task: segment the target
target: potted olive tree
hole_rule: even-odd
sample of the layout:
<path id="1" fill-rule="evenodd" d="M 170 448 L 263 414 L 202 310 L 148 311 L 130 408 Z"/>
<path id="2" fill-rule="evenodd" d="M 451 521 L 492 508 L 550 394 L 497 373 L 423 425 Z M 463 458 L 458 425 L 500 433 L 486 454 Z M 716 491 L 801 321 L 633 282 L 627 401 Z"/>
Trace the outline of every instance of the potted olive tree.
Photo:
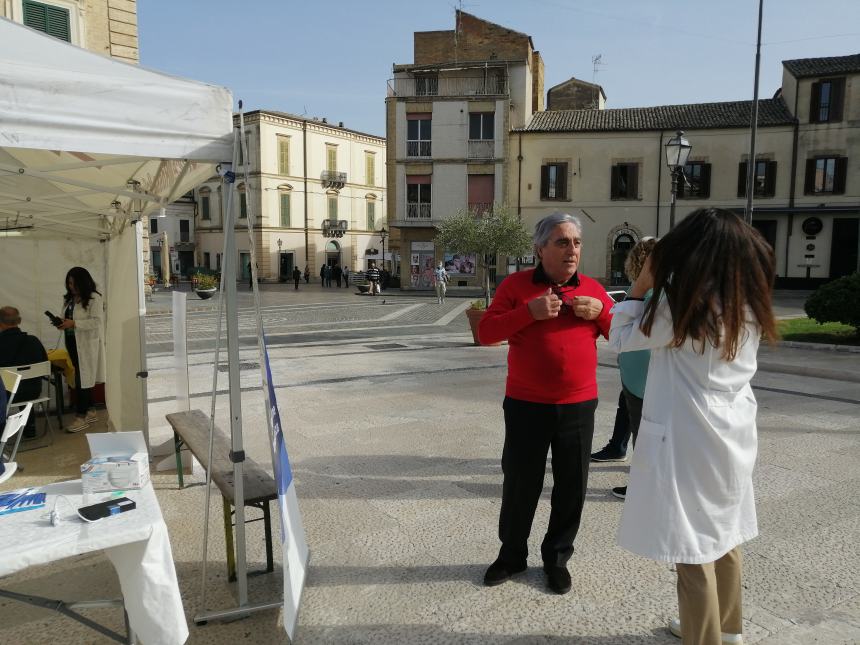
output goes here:
<path id="1" fill-rule="evenodd" d="M 218 285 L 215 276 L 199 272 L 193 276 L 194 289 L 197 295 L 202 299 L 209 299 L 216 293 Z"/>
<path id="2" fill-rule="evenodd" d="M 497 256 L 518 256 L 527 252 L 533 243 L 519 216 L 513 214 L 504 206 L 494 205 L 492 209 L 482 212 L 464 211 L 442 220 L 437 227 L 436 245 L 457 253 L 475 254 L 483 273 L 484 300 L 475 302 L 466 312 L 472 328 L 475 344 L 479 344 L 477 334 L 477 325 L 490 303 L 490 282 L 489 267 Z"/>

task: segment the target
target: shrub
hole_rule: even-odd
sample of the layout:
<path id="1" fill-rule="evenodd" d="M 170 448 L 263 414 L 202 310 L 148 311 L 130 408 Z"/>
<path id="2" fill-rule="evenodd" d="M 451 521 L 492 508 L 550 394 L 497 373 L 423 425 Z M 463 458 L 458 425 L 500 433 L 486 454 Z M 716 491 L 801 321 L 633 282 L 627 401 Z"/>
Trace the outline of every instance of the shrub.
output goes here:
<path id="1" fill-rule="evenodd" d="M 218 283 L 215 276 L 197 272 L 194 276 L 195 288 L 199 290 L 204 290 L 213 289 L 218 287 Z"/>
<path id="2" fill-rule="evenodd" d="M 487 308 L 485 300 L 476 300 L 471 303 L 470 309 L 483 311 Z"/>
<path id="3" fill-rule="evenodd" d="M 855 333 L 860 334 L 860 271 L 853 274 L 842 277 L 821 286 L 808 298 L 805 304 L 805 310 L 808 316 L 820 323 L 837 322 L 855 327 Z"/>

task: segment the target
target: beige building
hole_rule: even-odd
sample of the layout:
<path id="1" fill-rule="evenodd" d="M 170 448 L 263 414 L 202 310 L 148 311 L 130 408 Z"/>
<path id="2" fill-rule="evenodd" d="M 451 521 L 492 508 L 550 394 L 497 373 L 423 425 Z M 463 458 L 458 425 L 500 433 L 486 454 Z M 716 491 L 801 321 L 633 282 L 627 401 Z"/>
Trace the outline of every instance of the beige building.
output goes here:
<path id="1" fill-rule="evenodd" d="M 510 202 L 529 226 L 553 211 L 579 208 L 585 213 L 582 271 L 609 284 L 624 284 L 623 263 L 627 249 L 644 235 L 662 235 L 668 230 L 671 182 L 663 147 L 679 128 L 693 146 L 686 170 L 687 182 L 679 188 L 675 221 L 697 208 L 711 206 L 744 211 L 751 100 L 645 108 L 556 110 L 538 112 L 523 128 L 512 128 L 510 147 L 521 151 L 521 159 L 508 167 Z M 754 187 L 754 224 L 775 248 L 780 285 L 801 287 L 858 270 L 860 234 L 860 55 L 784 61 L 783 86 L 775 98 L 760 100 Z"/>
<path id="2" fill-rule="evenodd" d="M 137 63 L 139 59 L 136 0 L 48 0 L 44 2 L 29 0 L 0 0 L 0 16 L 41 31 L 85 49 L 131 63 Z"/>
<path id="3" fill-rule="evenodd" d="M 384 138 L 346 128 L 342 123 L 329 123 L 324 119 L 310 119 L 280 112 L 260 110 L 248 113 L 244 117 L 249 155 L 249 186 L 244 185 L 244 159 L 236 172 L 240 198 L 234 204 L 237 231 L 246 229 L 249 211 L 256 217 L 253 226 L 261 280 L 272 281 L 289 278 L 295 266 L 303 272 L 306 265 L 317 280 L 323 264 L 347 266 L 353 271 L 364 271 L 371 260 L 380 263 L 383 256 L 383 246 L 379 233 L 385 223 L 386 192 L 384 167 L 386 150 Z M 197 214 L 195 220 L 197 264 L 213 270 L 220 270 L 223 245 L 223 225 L 226 189 L 218 176 L 196 190 Z M 247 280 L 250 261 L 248 237 L 240 233 L 237 237 L 241 280 Z M 386 242 L 386 264 L 390 266 L 392 257 Z"/>
<path id="4" fill-rule="evenodd" d="M 455 11 L 455 30 L 414 33 L 414 63 L 394 65 L 386 101 L 388 154 L 387 175 L 391 193 L 386 214 L 393 234 L 392 243 L 403 259 L 399 269 L 402 288 L 431 289 L 431 269 L 435 262 L 446 261 L 454 285 L 469 286 L 482 284 L 475 258 L 456 258 L 450 249 L 437 248 L 433 242 L 438 221 L 464 210 L 480 211 L 509 200 L 508 177 L 509 160 L 517 155 L 510 150 L 508 133 L 527 124 L 533 112 L 543 108 L 543 63 L 529 36 L 480 19 L 467 13 Z"/>

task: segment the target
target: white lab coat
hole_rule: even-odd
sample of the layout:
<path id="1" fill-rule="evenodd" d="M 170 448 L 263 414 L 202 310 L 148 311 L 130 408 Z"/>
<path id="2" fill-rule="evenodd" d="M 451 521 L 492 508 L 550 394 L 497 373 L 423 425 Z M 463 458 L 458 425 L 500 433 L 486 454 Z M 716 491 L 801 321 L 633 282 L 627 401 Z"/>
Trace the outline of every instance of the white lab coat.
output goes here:
<path id="1" fill-rule="evenodd" d="M 714 562 L 739 544 L 754 538 L 758 534 L 752 480 L 757 451 L 756 420 L 757 405 L 750 386 L 757 365 L 756 358 L 760 333 L 756 324 L 748 324 L 733 362 L 722 360 L 720 349 L 707 345 L 702 355 L 689 339 L 681 348 L 669 348 L 673 335 L 669 307 L 664 299 L 659 303 L 650 337 L 643 334 L 639 327 L 645 304 L 640 301 L 625 301 L 614 306 L 609 343 L 617 352 L 651 349 L 641 424 L 632 459 L 628 489 L 618 533 L 618 543 L 627 550 L 660 561 L 695 564 Z"/>
<path id="2" fill-rule="evenodd" d="M 75 325 L 74 329 L 78 355 L 81 388 L 92 388 L 97 383 L 103 383 L 105 379 L 105 370 L 104 316 L 103 301 L 99 294 L 93 293 L 86 310 L 81 303 L 75 303 L 73 314 Z M 61 310 L 65 312 L 65 301 Z"/>

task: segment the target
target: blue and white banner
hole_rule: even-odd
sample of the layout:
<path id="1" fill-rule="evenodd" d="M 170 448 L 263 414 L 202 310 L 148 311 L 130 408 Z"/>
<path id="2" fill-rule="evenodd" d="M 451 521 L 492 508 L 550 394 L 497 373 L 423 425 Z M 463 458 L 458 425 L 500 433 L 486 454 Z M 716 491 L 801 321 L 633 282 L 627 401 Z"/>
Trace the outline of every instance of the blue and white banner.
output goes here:
<path id="1" fill-rule="evenodd" d="M 300 601 L 305 581 L 308 559 L 308 549 L 294 485 L 290 463 L 273 384 L 268 352 L 265 337 L 263 337 L 263 349 L 267 400 L 271 433 L 274 474 L 278 489 L 283 560 L 284 594 L 283 620 L 285 628 L 290 640 L 294 639 Z"/>

